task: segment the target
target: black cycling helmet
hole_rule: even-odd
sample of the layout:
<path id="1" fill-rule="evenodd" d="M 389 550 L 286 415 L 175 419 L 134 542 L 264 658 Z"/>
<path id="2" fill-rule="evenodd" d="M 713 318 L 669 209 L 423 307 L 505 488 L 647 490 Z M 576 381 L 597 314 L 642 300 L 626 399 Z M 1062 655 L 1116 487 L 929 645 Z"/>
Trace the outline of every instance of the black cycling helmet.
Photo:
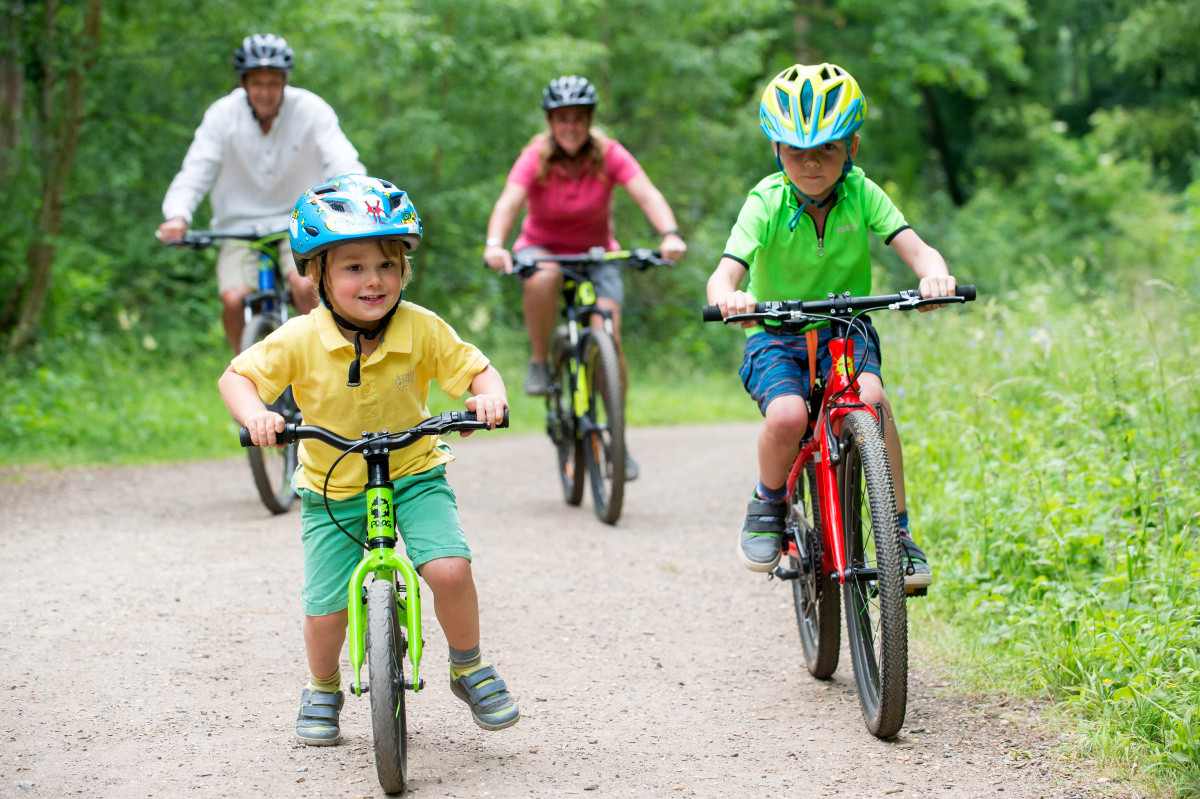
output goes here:
<path id="1" fill-rule="evenodd" d="M 586 78 L 572 75 L 567 75 L 552 80 L 543 92 L 542 108 L 547 111 L 557 108 L 571 106 L 581 106 L 594 107 L 597 103 L 597 93 L 595 87 Z"/>
<path id="2" fill-rule="evenodd" d="M 269 33 L 267 34 L 255 34 L 245 37 L 241 44 L 234 52 L 233 63 L 240 79 L 249 71 L 260 68 L 277 69 L 289 74 L 294 64 L 293 51 L 282 37 Z"/>

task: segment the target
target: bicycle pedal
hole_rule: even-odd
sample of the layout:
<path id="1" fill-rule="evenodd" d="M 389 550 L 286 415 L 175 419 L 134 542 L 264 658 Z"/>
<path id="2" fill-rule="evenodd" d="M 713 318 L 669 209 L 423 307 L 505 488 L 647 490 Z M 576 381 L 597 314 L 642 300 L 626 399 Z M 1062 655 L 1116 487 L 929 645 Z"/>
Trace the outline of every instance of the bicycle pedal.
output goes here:
<path id="1" fill-rule="evenodd" d="M 927 596 L 928 592 L 928 587 L 920 587 L 906 592 L 906 597 L 923 597 Z"/>
<path id="2" fill-rule="evenodd" d="M 799 576 L 799 570 L 795 569 L 786 569 L 778 565 L 773 571 L 769 573 L 769 577 L 784 580 L 796 580 Z"/>

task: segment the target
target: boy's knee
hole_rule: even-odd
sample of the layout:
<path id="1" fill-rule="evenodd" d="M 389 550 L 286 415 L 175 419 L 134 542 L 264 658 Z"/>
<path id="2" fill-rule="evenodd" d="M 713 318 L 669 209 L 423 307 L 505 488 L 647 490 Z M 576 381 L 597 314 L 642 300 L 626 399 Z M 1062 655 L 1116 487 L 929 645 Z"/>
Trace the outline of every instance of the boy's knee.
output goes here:
<path id="1" fill-rule="evenodd" d="M 806 432 L 808 423 L 808 412 L 806 402 L 799 396 L 778 397 L 769 404 L 765 416 L 766 428 L 770 434 L 799 438 Z"/>
<path id="2" fill-rule="evenodd" d="M 435 593 L 439 591 L 449 591 L 453 592 L 467 587 L 473 584 L 473 579 L 470 561 L 461 557 L 441 557 L 427 562 L 420 567 L 419 572 L 422 578 L 428 583 Z"/>

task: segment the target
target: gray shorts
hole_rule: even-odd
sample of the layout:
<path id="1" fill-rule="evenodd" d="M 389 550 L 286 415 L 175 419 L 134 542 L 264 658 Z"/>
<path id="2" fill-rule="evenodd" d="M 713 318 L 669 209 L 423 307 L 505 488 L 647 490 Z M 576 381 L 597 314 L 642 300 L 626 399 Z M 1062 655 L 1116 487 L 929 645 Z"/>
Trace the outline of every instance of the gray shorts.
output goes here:
<path id="1" fill-rule="evenodd" d="M 623 306 L 624 293 L 620 264 L 607 262 L 591 266 L 589 273 L 597 296 L 611 299 L 616 302 L 619 306 Z M 551 254 L 541 247 L 529 246 L 513 253 L 514 260 L 521 256 L 527 256 L 538 257 Z"/>

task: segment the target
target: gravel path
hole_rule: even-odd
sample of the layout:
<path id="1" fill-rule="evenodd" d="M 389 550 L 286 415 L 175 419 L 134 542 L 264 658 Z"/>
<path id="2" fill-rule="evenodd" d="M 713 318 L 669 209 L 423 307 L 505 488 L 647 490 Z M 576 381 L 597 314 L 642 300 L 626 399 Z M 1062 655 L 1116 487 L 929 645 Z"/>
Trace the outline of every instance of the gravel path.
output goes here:
<path id="1" fill-rule="evenodd" d="M 624 516 L 615 528 L 598 523 L 590 509 L 563 505 L 545 437 L 501 432 L 452 441 L 459 459 L 449 467 L 473 549 L 483 609 L 484 650 L 521 700 L 522 723 L 498 734 L 479 730 L 447 688 L 444 641 L 426 601 L 426 691 L 409 697 L 411 791 L 422 797 L 793 797 L 1091 797 L 1097 778 L 1056 758 L 1055 739 L 1031 705 L 957 696 L 946 680 L 914 663 L 906 728 L 892 743 L 875 740 L 863 727 L 846 652 L 834 680 L 817 683 L 804 670 L 788 588 L 738 567 L 733 550 L 753 466 L 753 425 L 635 429 L 629 436 L 644 477 L 629 487 Z M 344 745 L 321 749 L 295 746 L 291 734 L 304 668 L 300 634 L 298 512 L 271 518 L 258 501 L 243 459 L 134 468 L 0 471 L 0 797 L 381 797 L 372 762 L 368 700 L 349 697 L 343 715 Z M 47 529 L 47 511 L 56 511 L 56 530 Z"/>

